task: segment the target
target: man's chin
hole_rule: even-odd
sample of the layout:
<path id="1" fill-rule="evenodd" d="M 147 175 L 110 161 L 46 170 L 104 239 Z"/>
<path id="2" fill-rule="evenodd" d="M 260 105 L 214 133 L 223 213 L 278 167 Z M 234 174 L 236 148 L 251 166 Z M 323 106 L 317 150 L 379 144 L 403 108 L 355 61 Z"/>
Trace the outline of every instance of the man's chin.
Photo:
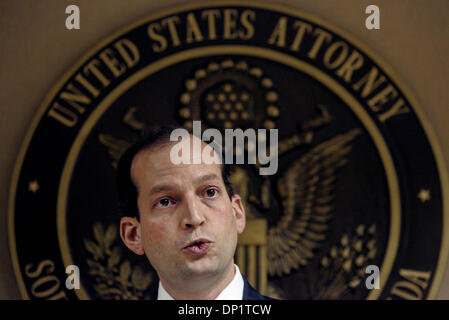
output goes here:
<path id="1" fill-rule="evenodd" d="M 208 275 L 212 276 L 217 274 L 221 272 L 220 271 L 217 263 L 206 258 L 206 257 L 203 259 L 195 259 L 197 260 L 186 261 L 185 266 L 185 271 L 190 274 L 191 277 L 200 276 L 208 276 Z"/>

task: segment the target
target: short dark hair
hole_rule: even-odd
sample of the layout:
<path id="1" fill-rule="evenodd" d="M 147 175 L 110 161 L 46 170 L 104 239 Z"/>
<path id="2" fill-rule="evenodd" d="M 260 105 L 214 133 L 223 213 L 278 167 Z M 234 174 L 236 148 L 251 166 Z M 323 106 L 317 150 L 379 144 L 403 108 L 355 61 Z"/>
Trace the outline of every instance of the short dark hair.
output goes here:
<path id="1" fill-rule="evenodd" d="M 164 125 L 162 126 L 154 126 L 144 132 L 141 136 L 131 147 L 127 149 L 121 157 L 118 164 L 116 174 L 119 199 L 119 208 L 121 216 L 128 216 L 140 218 L 137 204 L 138 191 L 131 177 L 131 165 L 134 158 L 139 152 L 150 147 L 161 146 L 170 143 L 170 136 L 172 131 L 181 127 L 170 125 Z M 222 160 L 221 169 L 222 178 L 229 197 L 232 198 L 234 193 L 231 181 L 230 164 L 225 164 Z M 186 129 L 189 133 L 193 135 L 191 130 Z M 221 155 L 223 160 L 225 158 Z"/>

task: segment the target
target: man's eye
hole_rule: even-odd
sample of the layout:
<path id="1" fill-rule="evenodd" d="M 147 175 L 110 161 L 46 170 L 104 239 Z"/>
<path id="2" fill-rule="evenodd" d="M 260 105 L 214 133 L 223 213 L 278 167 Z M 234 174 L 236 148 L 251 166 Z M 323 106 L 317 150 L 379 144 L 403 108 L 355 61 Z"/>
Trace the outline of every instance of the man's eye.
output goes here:
<path id="1" fill-rule="evenodd" d="M 170 205 L 171 201 L 171 200 L 167 198 L 163 198 L 159 200 L 157 204 L 157 206 L 164 207 L 166 207 Z"/>
<path id="2" fill-rule="evenodd" d="M 207 189 L 206 192 L 207 197 L 211 197 L 212 198 L 216 196 L 217 192 L 217 190 L 215 189 Z"/>

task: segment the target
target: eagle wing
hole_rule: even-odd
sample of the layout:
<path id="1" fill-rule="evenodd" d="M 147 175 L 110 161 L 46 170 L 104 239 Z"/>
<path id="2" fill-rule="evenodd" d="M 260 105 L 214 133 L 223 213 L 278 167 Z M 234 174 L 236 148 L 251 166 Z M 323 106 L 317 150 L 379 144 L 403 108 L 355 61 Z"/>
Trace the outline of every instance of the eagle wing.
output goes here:
<path id="1" fill-rule="evenodd" d="M 353 129 L 346 133 L 337 135 L 330 139 L 318 145 L 295 161 L 278 180 L 277 185 L 281 198 L 281 205 L 283 214 L 275 226 L 269 229 L 267 237 L 267 247 L 268 271 L 271 276 L 287 274 L 296 269 L 307 264 L 308 260 L 314 256 L 313 251 L 325 237 L 328 221 L 331 217 L 335 192 L 335 182 L 337 174 L 337 170 L 346 164 L 346 158 L 352 149 L 351 141 L 360 133 L 360 129 Z"/>

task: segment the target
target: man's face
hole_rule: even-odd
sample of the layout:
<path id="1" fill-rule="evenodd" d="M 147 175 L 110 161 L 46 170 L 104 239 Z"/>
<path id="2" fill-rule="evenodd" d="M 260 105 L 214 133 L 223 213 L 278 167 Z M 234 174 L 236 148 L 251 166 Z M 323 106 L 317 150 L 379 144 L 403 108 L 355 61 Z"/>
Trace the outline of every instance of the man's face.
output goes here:
<path id="1" fill-rule="evenodd" d="M 170 160 L 170 148 L 175 144 L 170 144 L 140 151 L 134 158 L 131 168 L 131 175 L 138 191 L 138 207 L 140 214 L 140 223 L 132 218 L 122 219 L 121 236 L 129 248 L 139 254 L 145 253 L 161 278 L 170 281 L 192 279 L 196 277 L 215 276 L 225 272 L 233 262 L 233 258 L 237 241 L 237 234 L 243 231 L 245 224 L 245 214 L 239 195 L 234 195 L 231 201 L 226 191 L 219 164 L 173 164 Z M 128 234 L 124 227 L 126 221 L 135 223 L 135 233 L 128 227 Z M 201 157 L 194 153 L 191 157 Z"/>

